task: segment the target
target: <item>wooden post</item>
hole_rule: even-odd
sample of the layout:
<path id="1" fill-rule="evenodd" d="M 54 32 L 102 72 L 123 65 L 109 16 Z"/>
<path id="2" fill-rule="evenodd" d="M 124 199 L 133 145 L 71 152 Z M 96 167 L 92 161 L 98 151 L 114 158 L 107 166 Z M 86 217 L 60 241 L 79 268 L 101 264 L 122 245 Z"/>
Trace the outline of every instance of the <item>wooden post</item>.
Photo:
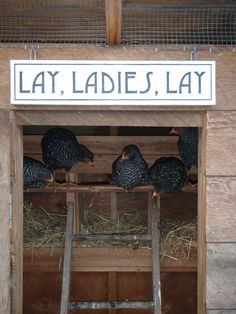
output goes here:
<path id="1" fill-rule="evenodd" d="M 83 192 L 79 192 L 77 197 L 78 199 L 78 205 L 79 209 L 78 207 L 79 215 L 79 225 L 82 224 L 84 224 L 84 215 L 85 209 L 84 194 Z M 82 183 L 83 181 L 83 174 L 77 174 L 77 177 L 78 183 Z M 80 231 L 79 229 L 78 233 Z"/>
<path id="2" fill-rule="evenodd" d="M 68 200 L 67 205 L 67 217 L 66 228 L 65 247 L 64 254 L 63 271 L 62 290 L 61 301 L 60 314 L 67 314 L 68 312 L 68 306 L 70 294 L 70 288 L 71 270 L 71 266 L 72 244 L 72 237 L 73 219 L 74 203 Z"/>
<path id="3" fill-rule="evenodd" d="M 117 273 L 115 272 L 109 272 L 108 275 L 108 301 L 116 301 L 117 299 Z M 109 309 L 108 312 L 110 314 L 116 314 L 117 312 L 117 310 L 115 309 Z"/>
<path id="4" fill-rule="evenodd" d="M 206 116 L 204 116 L 203 122 L 203 126 L 199 134 L 199 141 L 198 172 L 198 231 L 198 254 L 197 252 L 198 260 L 198 270 L 197 274 L 198 278 L 198 284 L 197 314 L 205 313 L 206 295 L 206 175 L 205 177 L 206 169 Z"/>
<path id="5" fill-rule="evenodd" d="M 118 196 L 116 192 L 111 192 L 110 195 L 110 217 L 118 218 Z M 109 132 L 111 136 L 117 136 L 118 134 L 118 127 L 110 127 L 109 130 L 111 132 Z"/>
<path id="6" fill-rule="evenodd" d="M 15 314 L 22 314 L 23 308 L 23 135 L 22 126 L 17 125 L 14 114 L 13 118 L 12 133 L 12 149 L 11 153 L 12 161 L 12 181 L 13 185 L 12 204 L 12 277 L 12 294 L 13 307 L 12 312 Z"/>
<path id="7" fill-rule="evenodd" d="M 120 44 L 121 42 L 121 29 L 122 5 L 122 1 L 120 0 L 105 0 L 106 12 L 106 40 L 107 44 Z"/>
<path id="8" fill-rule="evenodd" d="M 158 220 L 160 209 L 160 195 L 158 195 L 156 200 L 152 200 L 152 210 L 151 214 L 152 226 L 152 271 L 153 293 L 154 311 L 154 314 L 160 314 L 161 312 L 161 293 L 160 272 L 160 264 L 159 251 L 160 235 L 160 231 L 159 227 Z"/>
<path id="9" fill-rule="evenodd" d="M 152 193 L 148 192 L 148 200 L 147 215 L 147 233 L 150 234 L 151 234 L 151 212 L 153 200 L 152 197 Z"/>
<path id="10" fill-rule="evenodd" d="M 1 193 L 0 212 L 0 276 L 0 313 L 9 314 L 10 312 L 10 203 L 10 138 L 10 131 L 9 112 L 6 110 L 0 110 L 0 124 L 1 128 L 0 141 L 0 189 Z"/>

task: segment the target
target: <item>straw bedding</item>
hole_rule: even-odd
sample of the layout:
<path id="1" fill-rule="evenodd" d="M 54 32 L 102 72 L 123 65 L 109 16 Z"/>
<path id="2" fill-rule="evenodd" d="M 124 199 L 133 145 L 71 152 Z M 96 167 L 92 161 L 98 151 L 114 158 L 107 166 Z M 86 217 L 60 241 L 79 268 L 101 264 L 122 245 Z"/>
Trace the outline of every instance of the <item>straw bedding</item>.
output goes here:
<path id="1" fill-rule="evenodd" d="M 41 248 L 45 247 L 54 248 L 64 247 L 64 243 L 66 223 L 66 214 L 61 214 L 49 213 L 44 207 L 34 208 L 31 203 L 24 203 L 24 247 L 29 248 Z M 188 260 L 193 250 L 197 248 L 197 219 L 187 220 L 182 220 L 166 219 L 162 218 L 160 226 L 161 240 L 160 248 L 161 254 L 161 258 L 167 257 L 176 260 Z M 81 225 L 81 233 L 98 234 L 147 234 L 147 216 L 146 211 L 128 211 L 119 213 L 118 218 L 114 218 L 94 212 L 86 212 L 84 224 Z M 125 242 L 113 242 L 86 241 L 78 243 L 80 247 L 127 247 L 133 249 L 143 247 L 148 247 L 149 243 L 143 243 L 139 241 L 129 243 Z"/>

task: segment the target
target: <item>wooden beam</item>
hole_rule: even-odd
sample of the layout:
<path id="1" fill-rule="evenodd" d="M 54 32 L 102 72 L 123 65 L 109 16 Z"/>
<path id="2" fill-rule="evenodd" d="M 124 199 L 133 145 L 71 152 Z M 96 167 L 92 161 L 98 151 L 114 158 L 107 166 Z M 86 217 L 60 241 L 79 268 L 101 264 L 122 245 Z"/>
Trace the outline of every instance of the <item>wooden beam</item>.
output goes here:
<path id="1" fill-rule="evenodd" d="M 10 314 L 10 281 L 11 283 L 10 274 L 10 203 L 10 138 L 10 129 L 9 112 L 6 110 L 0 110 L 0 123 L 1 127 L 0 144 L 0 189 L 1 193 L 0 210 L 0 274 L 0 313 Z"/>
<path id="2" fill-rule="evenodd" d="M 197 282 L 198 284 L 197 312 L 199 314 L 205 313 L 206 289 L 206 196 L 205 183 L 206 179 L 205 177 L 206 159 L 205 155 L 206 151 L 206 117 L 204 117 L 203 127 L 200 130 L 199 142 L 198 170 L 198 221 L 198 270 L 197 274 L 198 278 Z"/>
<path id="3" fill-rule="evenodd" d="M 121 154 L 123 147 L 131 143 L 139 146 L 142 153 L 151 155 L 156 154 L 177 155 L 178 151 L 177 144 L 178 136 L 114 136 L 116 135 L 102 136 L 93 135 L 91 136 L 77 136 L 78 142 L 82 144 L 87 146 L 94 154 L 98 155 L 102 154 L 109 155 Z M 42 155 L 41 147 L 41 143 L 42 135 L 24 135 L 24 153 L 28 155 Z"/>
<path id="4" fill-rule="evenodd" d="M 90 192 L 94 193 L 105 192 L 123 192 L 128 193 L 122 188 L 117 186 L 104 183 L 102 184 L 82 184 L 77 186 L 73 186 L 69 187 L 63 186 L 56 187 L 50 186 L 42 188 L 33 188 L 25 190 L 25 192 L 46 192 L 50 193 L 55 192 L 59 193 L 78 192 Z M 139 193 L 146 192 L 153 192 L 153 186 L 149 185 L 145 185 L 147 186 L 138 186 L 133 189 L 131 193 L 135 193 L 135 192 Z M 197 192 L 196 188 L 188 187 L 187 185 L 187 187 L 183 193 L 190 193 Z"/>
<path id="5" fill-rule="evenodd" d="M 12 232 L 13 254 L 12 262 L 13 274 L 13 314 L 22 314 L 23 308 L 23 245 L 23 136 L 22 127 L 17 125 L 16 121 L 14 116 L 13 123 L 13 145 L 12 149 L 13 179 L 12 177 L 13 185 L 12 212 Z"/>
<path id="6" fill-rule="evenodd" d="M 121 39 L 122 13 L 122 1 L 120 0 L 105 0 L 106 14 L 106 41 L 108 45 L 111 44 L 116 44 L 116 45 L 121 43 Z"/>
<path id="7" fill-rule="evenodd" d="M 63 273 L 61 299 L 60 314 L 67 314 L 68 312 L 68 306 L 70 299 L 70 293 L 71 271 L 71 266 L 72 244 L 72 239 L 73 219 L 74 203 L 68 201 L 67 204 L 67 219 L 66 226 L 65 247 L 64 255 L 63 268 Z"/>
<path id="8" fill-rule="evenodd" d="M 129 249 L 123 248 L 80 248 L 72 248 L 72 271 L 77 272 L 140 272 L 152 272 L 151 250 L 148 248 Z M 64 248 L 55 248 L 52 252 L 52 248 L 43 248 L 39 249 L 24 249 L 24 272 L 55 272 L 62 271 L 62 261 L 64 252 Z M 196 253 L 194 250 L 191 254 L 190 259 L 186 261 L 176 260 L 165 257 L 161 262 L 161 272 L 197 272 L 197 264 Z"/>
<path id="9" fill-rule="evenodd" d="M 110 217 L 118 218 L 118 210 L 119 212 L 118 203 L 118 198 L 117 193 L 113 192 L 111 193 L 110 194 Z M 110 127 L 109 130 L 110 135 L 114 138 L 118 139 L 120 137 L 116 137 L 118 136 L 118 127 Z M 123 146 L 120 150 L 119 155 L 121 154 L 123 147 L 127 146 L 125 145 L 121 145 Z M 112 169 L 112 165 L 114 161 L 117 158 L 113 158 L 113 160 L 110 169 Z"/>
<path id="10" fill-rule="evenodd" d="M 154 127 L 169 127 L 173 126 L 180 127 L 200 127 L 202 124 L 202 112 L 187 112 L 165 111 L 161 112 L 153 111 L 148 111 L 144 108 L 140 111 L 135 111 L 135 108 L 129 112 L 127 107 L 125 112 L 118 109 L 115 111 L 102 110 L 95 109 L 91 111 L 80 111 L 76 110 L 68 111 L 63 111 L 63 106 L 60 111 L 49 111 L 44 107 L 42 111 L 37 111 L 37 115 L 33 110 L 18 111 L 16 114 L 19 125 L 64 125 L 71 126 L 69 125 L 92 126 L 92 125 L 99 126 L 129 126 L 133 127 L 137 126 Z"/>

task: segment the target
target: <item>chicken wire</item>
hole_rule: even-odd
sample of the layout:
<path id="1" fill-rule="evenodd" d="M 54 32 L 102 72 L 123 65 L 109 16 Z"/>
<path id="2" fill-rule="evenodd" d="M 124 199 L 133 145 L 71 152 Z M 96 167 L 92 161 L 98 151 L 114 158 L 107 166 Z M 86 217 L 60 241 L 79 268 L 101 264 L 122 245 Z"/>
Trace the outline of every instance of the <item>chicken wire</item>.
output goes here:
<path id="1" fill-rule="evenodd" d="M 106 38 L 105 13 L 105 6 L 103 1 L 99 1 L 96 6 L 84 3 L 81 5 L 78 1 L 68 6 L 65 2 L 63 6 L 57 3 L 53 5 L 44 3 L 40 7 L 35 6 L 30 9 L 17 9 L 9 8 L 4 16 L 0 12 L 0 43 L 67 43 L 98 44 L 105 44 Z"/>
<path id="2" fill-rule="evenodd" d="M 130 5 L 123 5 L 122 20 L 122 44 L 127 45 L 137 44 L 148 45 L 226 45 L 235 46 L 236 42 L 236 4 L 226 5 L 212 5 L 182 6 L 140 5 L 136 6 Z"/>
<path id="3" fill-rule="evenodd" d="M 167 5 L 147 4 L 145 1 L 136 3 L 123 0 L 122 5 L 122 45 L 170 45 L 174 46 L 183 45 L 222 45 L 235 47 L 236 43 L 236 4 L 231 0 L 227 0 L 229 4 L 209 5 L 177 5 L 173 6 Z M 27 0 L 23 1 L 11 0 L 12 1 L 3 0 L 0 3 L 0 43 L 20 43 L 27 44 L 38 43 L 85 44 L 106 45 L 106 31 L 105 0 L 94 0 L 90 1 L 74 0 L 69 0 L 65 2 L 61 0 L 43 1 Z"/>

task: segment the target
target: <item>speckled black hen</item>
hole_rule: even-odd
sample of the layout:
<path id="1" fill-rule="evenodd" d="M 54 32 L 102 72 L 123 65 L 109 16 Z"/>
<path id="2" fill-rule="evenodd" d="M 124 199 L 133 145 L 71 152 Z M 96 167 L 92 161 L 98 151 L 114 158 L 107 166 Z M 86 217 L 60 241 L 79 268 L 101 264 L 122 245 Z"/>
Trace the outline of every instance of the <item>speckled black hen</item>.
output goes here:
<path id="1" fill-rule="evenodd" d="M 45 186 L 49 183 L 53 181 L 53 175 L 51 171 L 47 168 L 45 166 L 42 162 L 39 161 L 26 156 L 24 158 L 23 166 L 24 184 L 24 188 L 40 188 Z"/>
<path id="2" fill-rule="evenodd" d="M 47 168 L 53 171 L 59 169 L 65 169 L 67 175 L 73 165 L 77 164 L 79 162 L 83 162 L 91 164 L 93 163 L 94 155 L 85 145 L 79 144 L 74 133 L 68 129 L 57 127 L 48 129 L 43 137 L 41 143 L 43 160 Z M 66 178 L 66 181 L 69 182 L 69 178 Z"/>
<path id="3" fill-rule="evenodd" d="M 187 173 L 184 165 L 182 161 L 175 157 L 162 157 L 155 161 L 155 162 L 149 169 L 149 182 L 154 186 L 155 190 L 154 195 L 158 193 L 169 193 L 177 191 L 180 191 L 187 181 Z"/>
<path id="4" fill-rule="evenodd" d="M 189 171 L 190 170 L 192 166 L 197 166 L 198 164 L 198 128 L 188 128 L 182 127 L 184 128 L 172 128 L 170 134 L 174 134 L 179 135 L 179 138 L 177 143 L 180 157 L 183 162 L 185 166 L 187 171 Z"/>
<path id="5" fill-rule="evenodd" d="M 132 190 L 134 187 L 148 184 L 148 166 L 143 158 L 141 153 L 139 149 L 136 145 L 131 144 L 123 148 L 122 155 L 117 158 L 113 163 L 112 168 L 112 174 L 109 180 L 109 183 L 120 186 L 121 187 L 128 191 Z"/>

